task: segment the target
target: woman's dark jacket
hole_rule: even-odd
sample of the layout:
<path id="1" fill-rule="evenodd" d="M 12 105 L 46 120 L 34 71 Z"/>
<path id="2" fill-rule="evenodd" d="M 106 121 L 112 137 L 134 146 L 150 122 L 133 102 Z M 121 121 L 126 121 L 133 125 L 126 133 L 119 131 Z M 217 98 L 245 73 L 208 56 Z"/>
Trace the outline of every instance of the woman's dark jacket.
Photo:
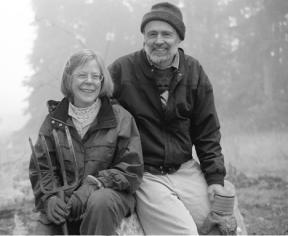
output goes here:
<path id="1" fill-rule="evenodd" d="M 208 78 L 199 62 L 193 58 L 185 54 L 182 49 L 179 49 L 180 59 L 179 68 L 174 70 L 174 77 L 170 83 L 169 92 L 169 97 L 166 108 L 162 108 L 160 97 L 155 81 L 155 69 L 149 63 L 143 50 L 127 55 L 116 60 L 109 68 L 110 72 L 115 84 L 115 92 L 114 96 L 122 106 L 126 108 L 135 118 L 140 133 L 142 145 L 145 170 L 149 171 L 151 166 L 160 169 L 179 168 L 180 165 L 192 158 L 192 146 L 194 145 L 204 174 L 208 185 L 213 184 L 223 184 L 225 173 L 224 160 L 221 152 L 220 139 L 220 127 L 214 103 L 213 90 Z"/>
<path id="2" fill-rule="evenodd" d="M 134 193 L 140 184 L 143 173 L 143 163 L 140 136 L 133 117 L 124 109 L 118 105 L 112 105 L 108 98 L 101 98 L 102 105 L 96 118 L 83 138 L 80 137 L 68 113 L 69 102 L 65 97 L 61 102 L 49 101 L 48 104 L 50 113 L 46 118 L 40 129 L 39 133 L 45 136 L 52 162 L 56 164 L 57 168 L 55 169 L 58 185 L 62 185 L 59 170 L 59 163 L 55 153 L 56 153 L 52 130 L 55 129 L 58 135 L 61 149 L 64 159 L 66 172 L 68 177 L 68 183 L 74 181 L 73 158 L 70 152 L 65 130 L 65 125 L 69 128 L 72 138 L 73 146 L 75 151 L 78 167 L 78 172 L 80 177 L 79 184 L 88 175 L 92 175 L 98 178 L 105 187 L 127 192 Z M 50 194 L 43 194 L 40 189 L 38 175 L 34 163 L 31 158 L 29 169 L 29 175 L 35 197 L 35 201 L 36 209 L 43 211 L 45 207 L 45 202 Z M 52 181 L 51 176 L 47 170 L 48 168 L 45 151 L 43 149 L 38 138 L 35 148 L 37 157 L 40 163 L 41 169 L 44 169 L 43 174 L 46 189 L 52 186 Z M 71 195 L 74 189 L 65 192 L 66 196 Z"/>

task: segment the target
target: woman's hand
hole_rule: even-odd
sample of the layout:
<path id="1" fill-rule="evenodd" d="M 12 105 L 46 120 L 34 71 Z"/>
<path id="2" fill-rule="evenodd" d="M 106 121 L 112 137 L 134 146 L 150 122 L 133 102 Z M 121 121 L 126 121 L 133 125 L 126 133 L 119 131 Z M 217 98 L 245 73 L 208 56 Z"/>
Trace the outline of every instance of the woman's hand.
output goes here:
<path id="1" fill-rule="evenodd" d="M 47 207 L 46 211 L 48 220 L 57 225 L 64 223 L 69 214 L 69 211 L 66 203 L 57 196 L 53 195 L 55 196 L 51 196 L 47 201 Z"/>
<path id="2" fill-rule="evenodd" d="M 68 217 L 72 220 L 79 220 L 84 212 L 86 208 L 87 202 L 91 194 L 98 189 L 103 187 L 101 183 L 96 177 L 88 175 L 83 182 L 83 184 L 72 194 L 70 199 L 68 201 L 68 206 L 70 210 L 70 217 Z"/>
<path id="3" fill-rule="evenodd" d="M 70 211 L 69 217 L 68 220 L 75 221 L 80 219 L 81 218 L 83 205 L 81 201 L 77 196 L 78 195 L 72 194 L 67 204 Z"/>

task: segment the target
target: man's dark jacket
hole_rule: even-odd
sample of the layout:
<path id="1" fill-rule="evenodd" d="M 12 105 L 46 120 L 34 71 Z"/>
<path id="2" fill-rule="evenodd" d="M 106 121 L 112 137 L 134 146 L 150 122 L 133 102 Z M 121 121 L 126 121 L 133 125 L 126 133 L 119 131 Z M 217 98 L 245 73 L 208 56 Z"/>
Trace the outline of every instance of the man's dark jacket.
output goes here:
<path id="1" fill-rule="evenodd" d="M 169 97 L 166 108 L 162 108 L 159 92 L 155 82 L 155 68 L 150 65 L 145 54 L 144 50 L 138 51 L 120 58 L 108 67 L 115 84 L 115 91 L 114 96 L 122 106 L 123 106 L 134 116 L 140 133 L 145 167 L 169 168 L 174 167 L 178 168 L 182 164 L 192 158 L 192 146 L 194 145 L 204 174 L 208 185 L 215 184 L 223 184 L 225 174 L 224 159 L 221 152 L 220 139 L 220 127 L 215 107 L 212 85 L 199 62 L 193 58 L 185 54 L 183 50 L 179 48 L 180 61 L 178 69 L 175 68 L 174 75 L 169 88 Z"/>

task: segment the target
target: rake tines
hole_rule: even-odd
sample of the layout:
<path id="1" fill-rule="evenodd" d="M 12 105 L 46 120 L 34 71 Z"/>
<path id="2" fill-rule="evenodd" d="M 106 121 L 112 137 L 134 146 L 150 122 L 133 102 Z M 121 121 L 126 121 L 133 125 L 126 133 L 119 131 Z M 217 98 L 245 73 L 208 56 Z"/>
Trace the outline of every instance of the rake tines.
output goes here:
<path id="1" fill-rule="evenodd" d="M 40 142 L 43 149 L 44 150 L 48 165 L 48 170 L 52 180 L 53 184 L 52 188 L 48 189 L 45 186 L 45 184 L 41 174 L 44 170 L 41 170 L 34 146 L 33 146 L 31 138 L 29 138 L 29 142 L 32 150 L 33 158 L 38 175 L 40 184 L 41 191 L 46 194 L 53 194 L 58 192 L 67 190 L 73 188 L 78 185 L 79 177 L 78 170 L 78 166 L 75 154 L 69 129 L 65 126 L 65 130 L 70 151 L 74 166 L 74 180 L 72 183 L 68 183 L 67 178 L 64 161 L 63 155 L 60 147 L 59 138 L 57 132 L 53 129 L 52 133 L 55 144 L 56 153 L 58 158 L 62 180 L 64 181 L 62 186 L 57 185 L 55 173 L 56 166 L 53 166 L 52 161 L 46 140 L 44 136 L 40 134 Z"/>
<path id="2" fill-rule="evenodd" d="M 79 179 L 78 166 L 74 150 L 71 136 L 69 130 L 67 126 L 65 126 L 65 131 L 70 152 L 73 160 L 74 170 L 74 180 L 72 183 L 68 183 L 67 178 L 67 174 L 65 168 L 64 160 L 60 145 L 59 138 L 57 132 L 53 128 L 52 133 L 54 140 L 57 158 L 59 162 L 61 175 L 63 181 L 63 185 L 59 187 L 59 183 L 57 181 L 54 170 L 56 169 L 56 166 L 53 166 L 52 160 L 49 151 L 47 143 L 44 135 L 40 134 L 40 143 L 45 153 L 45 156 L 47 160 L 48 166 L 48 171 L 51 176 L 52 182 L 52 186 L 48 187 L 51 189 L 47 189 L 45 186 L 45 181 L 41 174 L 45 171 L 41 169 L 38 159 L 34 146 L 33 146 L 31 138 L 29 136 L 29 141 L 32 152 L 32 156 L 37 172 L 41 191 L 45 194 L 58 194 L 61 199 L 64 200 L 64 191 L 71 189 L 77 186 Z M 68 233 L 66 224 L 64 224 L 63 227 L 64 234 Z"/>
<path id="3" fill-rule="evenodd" d="M 79 179 L 78 166 L 78 165 L 74 149 L 71 136 L 69 130 L 67 126 L 65 126 L 65 130 L 68 143 L 70 152 L 74 162 L 75 168 L 78 171 L 73 172 L 75 173 L 74 178 L 75 176 L 76 184 L 77 184 Z"/>

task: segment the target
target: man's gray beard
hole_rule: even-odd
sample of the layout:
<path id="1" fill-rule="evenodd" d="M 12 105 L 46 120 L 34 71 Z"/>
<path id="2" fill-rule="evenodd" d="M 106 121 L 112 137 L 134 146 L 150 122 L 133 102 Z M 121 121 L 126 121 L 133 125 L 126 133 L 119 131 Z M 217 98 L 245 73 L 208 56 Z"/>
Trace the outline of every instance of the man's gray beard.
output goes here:
<path id="1" fill-rule="evenodd" d="M 171 54 L 173 53 L 167 53 L 169 54 L 161 56 L 155 55 L 153 55 L 153 51 L 152 53 L 150 49 L 149 51 L 149 49 L 145 44 L 144 47 L 146 53 L 150 60 L 153 64 L 161 66 L 162 63 L 166 63 L 167 62 L 172 61 L 173 57 L 175 57 Z"/>
<path id="2" fill-rule="evenodd" d="M 169 54 L 167 55 L 161 56 L 150 54 L 148 55 L 150 60 L 155 64 L 158 65 L 162 65 L 160 64 L 165 63 L 171 61 L 173 57 Z"/>

